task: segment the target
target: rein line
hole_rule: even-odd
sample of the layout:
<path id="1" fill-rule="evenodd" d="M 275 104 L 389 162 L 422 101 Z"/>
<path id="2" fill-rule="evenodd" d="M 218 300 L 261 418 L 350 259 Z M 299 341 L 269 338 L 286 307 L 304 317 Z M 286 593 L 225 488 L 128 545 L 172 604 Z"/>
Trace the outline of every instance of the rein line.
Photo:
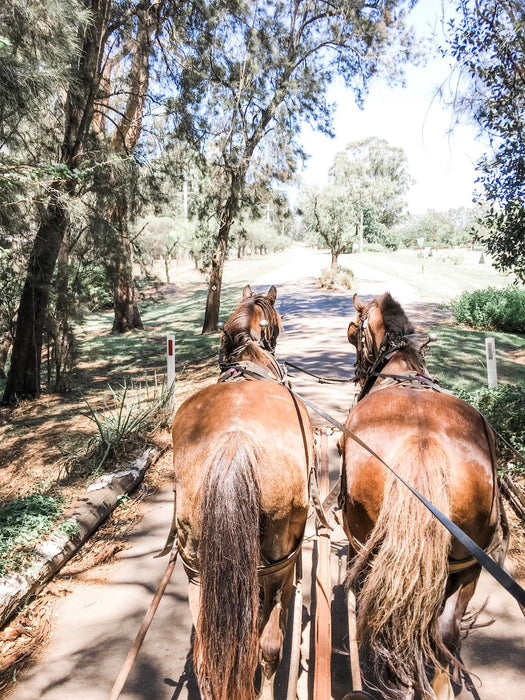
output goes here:
<path id="1" fill-rule="evenodd" d="M 284 360 L 284 364 L 312 377 L 318 380 L 319 383 L 324 384 L 324 383 L 328 384 L 333 383 L 333 384 L 342 383 L 351 383 L 357 381 L 357 378 L 348 379 L 332 378 L 328 378 L 322 377 L 313 373 L 306 369 L 287 360 Z"/>

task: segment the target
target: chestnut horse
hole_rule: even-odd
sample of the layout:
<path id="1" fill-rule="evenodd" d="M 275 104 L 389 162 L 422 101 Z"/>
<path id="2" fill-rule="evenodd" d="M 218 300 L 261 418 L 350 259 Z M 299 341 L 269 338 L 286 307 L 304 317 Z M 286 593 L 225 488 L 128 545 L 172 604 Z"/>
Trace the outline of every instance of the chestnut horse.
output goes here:
<path id="1" fill-rule="evenodd" d="M 453 698 L 448 666 L 456 673 L 463 667 L 459 659 L 460 625 L 482 569 L 469 553 L 386 467 L 348 437 L 341 438 L 344 528 L 356 556 L 349 570 L 349 583 L 356 581 L 358 596 L 358 629 L 367 662 L 375 677 L 368 680 L 368 690 L 379 690 L 380 698 Z M 365 305 L 355 294 L 353 301 L 357 316 L 348 326 L 348 341 L 356 347 L 356 374 L 362 389 L 356 405 L 350 412 L 345 425 L 376 452 L 391 467 L 470 536 L 480 547 L 490 548 L 498 522 L 501 506 L 498 494 L 494 437 L 481 415 L 464 401 L 440 390 L 428 374 L 423 355 L 424 345 L 399 304 L 387 293 Z"/>
<path id="2" fill-rule="evenodd" d="M 266 294 L 256 294 L 246 285 L 239 306 L 224 325 L 221 341 L 221 365 L 224 371 L 218 383 L 201 389 L 182 404 L 173 421 L 173 440 L 178 548 L 190 580 L 190 603 L 195 629 L 193 660 L 202 697 L 214 700 L 249 700 L 255 697 L 254 676 L 260 661 L 263 691 L 273 697 L 273 678 L 281 658 L 287 611 L 293 585 L 295 560 L 302 542 L 309 506 L 308 478 L 312 455 L 312 429 L 308 413 L 283 384 L 280 368 L 272 353 L 282 324 L 275 306 L 277 291 L 273 285 Z"/>

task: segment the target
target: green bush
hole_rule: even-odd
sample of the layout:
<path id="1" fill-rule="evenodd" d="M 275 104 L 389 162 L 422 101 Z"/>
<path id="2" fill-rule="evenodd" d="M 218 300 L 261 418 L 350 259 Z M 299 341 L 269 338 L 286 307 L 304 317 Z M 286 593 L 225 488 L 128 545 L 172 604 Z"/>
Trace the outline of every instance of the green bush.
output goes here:
<path id="1" fill-rule="evenodd" d="M 506 384 L 494 389 L 484 388 L 471 392 L 463 390 L 453 392 L 476 408 L 499 433 L 519 452 L 525 456 L 525 385 L 516 386 Z M 498 463 L 502 469 L 518 472 L 525 474 L 525 465 L 516 458 L 502 440 L 497 440 Z"/>
<path id="2" fill-rule="evenodd" d="M 514 286 L 509 286 L 503 289 L 491 287 L 470 292 L 464 292 L 451 302 L 452 311 L 458 322 L 477 328 L 516 333 L 525 333 L 525 289 Z"/>
<path id="3" fill-rule="evenodd" d="M 343 287 L 349 289 L 351 288 L 354 280 L 354 273 L 349 269 L 338 265 L 335 269 L 325 269 L 321 270 L 320 282 L 321 286 L 330 289 L 336 287 Z"/>

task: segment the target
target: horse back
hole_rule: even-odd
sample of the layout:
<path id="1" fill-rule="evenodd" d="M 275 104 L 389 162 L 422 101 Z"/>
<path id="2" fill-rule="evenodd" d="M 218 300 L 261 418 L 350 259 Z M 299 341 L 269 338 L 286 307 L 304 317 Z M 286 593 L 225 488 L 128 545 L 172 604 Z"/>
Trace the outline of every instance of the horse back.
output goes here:
<path id="1" fill-rule="evenodd" d="M 214 459 L 216 448 L 230 437 L 241 442 L 244 437 L 254 448 L 257 456 L 262 528 L 262 547 L 272 559 L 277 559 L 294 547 L 302 535 L 308 511 L 308 476 L 313 452 L 311 423 L 306 409 L 295 401 L 285 387 L 268 381 L 242 381 L 216 384 L 204 388 L 185 401 L 178 410 L 173 423 L 173 453 L 179 541 L 188 558 L 195 561 L 200 534 L 200 510 L 205 477 Z M 281 535 L 274 539 L 275 530 Z"/>
<path id="2" fill-rule="evenodd" d="M 394 386 L 372 392 L 356 405 L 349 415 L 346 425 L 413 486 L 424 493 L 428 479 L 439 478 L 448 497 L 449 517 L 482 547 L 489 544 L 497 519 L 494 439 L 484 420 L 477 411 L 457 397 L 427 389 Z M 359 541 L 364 541 L 375 523 L 383 503 L 384 488 L 389 473 L 382 464 L 346 436 L 344 443 L 344 464 L 346 487 L 352 533 Z M 458 543 L 453 542 L 451 556 L 460 559 L 468 555 Z"/>

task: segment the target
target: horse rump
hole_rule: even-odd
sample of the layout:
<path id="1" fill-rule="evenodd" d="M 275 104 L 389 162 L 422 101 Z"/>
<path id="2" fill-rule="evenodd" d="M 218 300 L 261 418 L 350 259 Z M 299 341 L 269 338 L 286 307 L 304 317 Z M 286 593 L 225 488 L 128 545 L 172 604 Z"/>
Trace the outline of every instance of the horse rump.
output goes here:
<path id="1" fill-rule="evenodd" d="M 448 556 L 452 536 L 392 473 L 387 474 L 380 513 L 365 545 L 350 564 L 347 579 L 348 586 L 355 582 L 358 590 L 357 604 L 358 608 L 357 621 L 359 637 L 364 646 L 373 677 L 368 685 L 380 691 L 382 698 L 406 698 L 408 689 L 413 689 L 424 698 L 435 697 L 427 675 L 429 668 L 443 669 L 454 659 L 442 640 L 439 624 L 448 576 Z M 413 436 L 406 440 L 392 462 L 393 468 L 445 513 L 449 513 L 448 475 L 449 467 L 447 455 L 436 440 Z"/>

